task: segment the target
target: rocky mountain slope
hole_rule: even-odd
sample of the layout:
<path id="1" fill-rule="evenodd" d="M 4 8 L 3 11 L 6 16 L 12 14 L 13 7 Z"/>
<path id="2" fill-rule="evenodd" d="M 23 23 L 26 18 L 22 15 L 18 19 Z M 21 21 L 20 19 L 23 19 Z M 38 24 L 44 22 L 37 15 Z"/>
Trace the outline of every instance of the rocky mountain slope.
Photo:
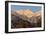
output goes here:
<path id="1" fill-rule="evenodd" d="M 39 12 L 34 13 L 30 10 L 18 10 L 13 13 L 11 13 L 11 17 L 12 21 L 11 19 L 12 23 L 11 27 L 14 28 L 26 28 L 37 27 L 41 27 L 41 13 Z"/>

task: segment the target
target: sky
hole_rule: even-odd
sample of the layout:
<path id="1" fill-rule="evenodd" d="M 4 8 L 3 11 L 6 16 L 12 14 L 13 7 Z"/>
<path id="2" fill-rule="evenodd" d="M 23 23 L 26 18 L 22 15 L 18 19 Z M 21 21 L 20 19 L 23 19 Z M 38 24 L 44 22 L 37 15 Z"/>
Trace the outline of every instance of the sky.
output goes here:
<path id="1" fill-rule="evenodd" d="M 11 5 L 11 9 L 12 11 L 24 9 L 28 9 L 33 11 L 34 12 L 40 11 L 41 10 L 41 6 L 27 6 L 15 5 Z"/>

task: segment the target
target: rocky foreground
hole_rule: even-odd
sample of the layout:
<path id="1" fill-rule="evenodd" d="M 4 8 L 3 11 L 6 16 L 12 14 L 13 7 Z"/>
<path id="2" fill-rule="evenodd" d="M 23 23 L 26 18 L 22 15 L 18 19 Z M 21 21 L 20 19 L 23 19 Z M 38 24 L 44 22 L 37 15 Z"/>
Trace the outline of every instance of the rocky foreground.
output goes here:
<path id="1" fill-rule="evenodd" d="M 24 14 L 21 10 L 21 13 L 18 11 L 11 14 L 11 28 L 28 28 L 37 27 L 41 27 L 41 15 L 42 14 L 38 13 L 33 14 L 30 10 L 25 10 L 27 11 L 23 10 L 25 11 Z"/>

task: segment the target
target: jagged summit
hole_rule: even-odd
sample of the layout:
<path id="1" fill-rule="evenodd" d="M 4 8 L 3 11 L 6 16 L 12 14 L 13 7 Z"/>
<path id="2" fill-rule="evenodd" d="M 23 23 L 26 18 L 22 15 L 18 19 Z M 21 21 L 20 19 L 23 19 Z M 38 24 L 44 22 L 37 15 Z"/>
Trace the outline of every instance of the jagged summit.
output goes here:
<path id="1" fill-rule="evenodd" d="M 18 10 L 15 12 L 21 15 L 27 16 L 28 17 L 32 17 L 33 13 L 31 10 L 27 9 L 28 10 Z"/>

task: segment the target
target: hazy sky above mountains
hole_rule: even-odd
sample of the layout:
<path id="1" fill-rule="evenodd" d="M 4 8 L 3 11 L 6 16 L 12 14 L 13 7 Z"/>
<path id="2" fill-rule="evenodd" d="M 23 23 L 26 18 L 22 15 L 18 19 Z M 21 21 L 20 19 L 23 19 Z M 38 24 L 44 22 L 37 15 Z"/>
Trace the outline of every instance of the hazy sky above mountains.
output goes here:
<path id="1" fill-rule="evenodd" d="M 11 9 L 12 11 L 24 9 L 28 9 L 34 11 L 32 12 L 41 11 L 41 6 L 25 6 L 15 5 L 11 5 Z"/>

